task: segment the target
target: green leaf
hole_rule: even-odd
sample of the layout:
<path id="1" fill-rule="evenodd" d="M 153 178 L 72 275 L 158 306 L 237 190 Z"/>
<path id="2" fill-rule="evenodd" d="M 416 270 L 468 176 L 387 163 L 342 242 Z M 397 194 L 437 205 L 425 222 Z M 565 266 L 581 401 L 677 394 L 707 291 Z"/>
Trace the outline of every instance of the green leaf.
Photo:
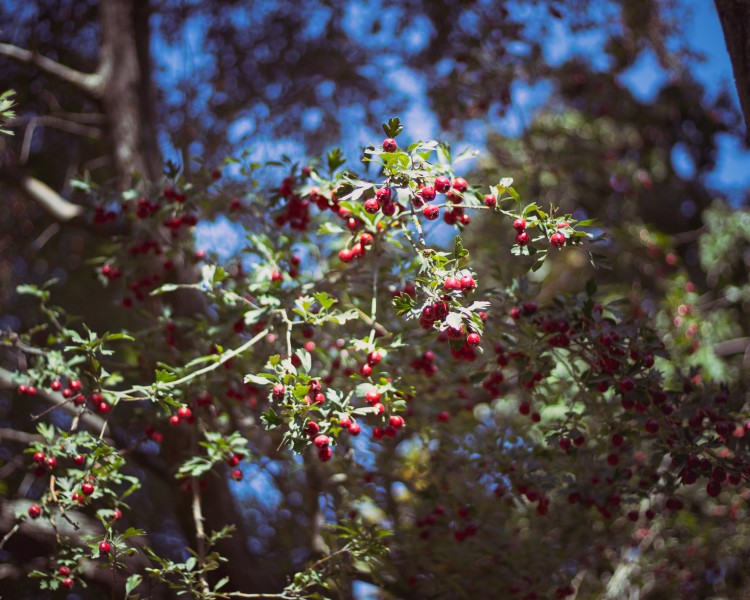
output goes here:
<path id="1" fill-rule="evenodd" d="M 326 156 L 329 170 L 331 174 L 337 169 L 345 163 L 345 159 L 342 152 L 340 148 L 335 148 L 329 152 L 328 152 Z"/>
<path id="2" fill-rule="evenodd" d="M 138 574 L 133 574 L 127 578 L 125 588 L 125 592 L 128 596 L 135 588 L 139 586 L 142 580 L 142 576 Z"/>
<path id="3" fill-rule="evenodd" d="M 382 123 L 383 130 L 387 137 L 394 138 L 398 136 L 403 130 L 403 126 L 402 126 L 398 117 L 394 117 L 389 119 L 388 123 Z"/>
<path id="4" fill-rule="evenodd" d="M 251 374 L 246 374 L 244 378 L 244 383 L 251 383 L 262 386 L 270 384 L 274 380 L 277 378 L 274 375 L 268 374 L 255 375 Z"/>

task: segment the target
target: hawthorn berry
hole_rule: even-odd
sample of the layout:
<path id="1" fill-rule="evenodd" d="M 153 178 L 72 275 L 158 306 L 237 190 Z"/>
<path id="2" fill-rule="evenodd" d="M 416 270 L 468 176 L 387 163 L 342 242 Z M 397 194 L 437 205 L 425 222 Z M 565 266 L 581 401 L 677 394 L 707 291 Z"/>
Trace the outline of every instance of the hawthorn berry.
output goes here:
<path id="1" fill-rule="evenodd" d="M 86 483 L 82 484 L 81 489 L 83 493 L 87 496 L 91 496 L 94 492 L 95 486 L 87 481 Z"/>
<path id="2" fill-rule="evenodd" d="M 396 415 L 390 417 L 389 422 L 392 428 L 397 429 L 397 430 L 402 428 L 405 422 L 403 418 L 403 417 Z"/>
<path id="3" fill-rule="evenodd" d="M 561 249 L 566 243 L 566 239 L 564 235 L 559 232 L 555 232 L 550 238 L 550 242 L 551 246 L 557 249 Z"/>
<path id="4" fill-rule="evenodd" d="M 74 464 L 79 466 L 84 464 L 85 462 L 85 457 L 81 455 L 76 455 L 73 459 Z"/>
<path id="5" fill-rule="evenodd" d="M 525 231 L 527 224 L 527 222 L 522 218 L 517 218 L 514 222 L 513 224 L 513 228 L 519 233 Z"/>
<path id="6" fill-rule="evenodd" d="M 448 277 L 444 282 L 443 286 L 444 290 L 449 292 L 452 291 L 459 291 L 463 288 L 459 279 L 455 277 Z"/>
<path id="7" fill-rule="evenodd" d="M 371 214 L 375 214 L 379 211 L 381 207 L 379 202 L 378 202 L 377 198 L 371 198 L 366 200 L 364 204 L 365 211 Z"/>
<path id="8" fill-rule="evenodd" d="M 277 399 L 282 398 L 285 393 L 285 386 L 281 384 L 275 384 L 272 389 L 272 395 Z"/>
<path id="9" fill-rule="evenodd" d="M 364 232 L 360 234 L 360 244 L 363 246 L 367 246 L 373 243 L 373 236 L 369 233 L 368 232 Z"/>
<path id="10" fill-rule="evenodd" d="M 81 389 L 82 385 L 80 381 L 78 380 L 73 380 L 68 384 L 68 388 L 73 392 L 79 392 Z"/>
<path id="11" fill-rule="evenodd" d="M 324 435 L 317 435 L 314 440 L 314 444 L 319 448 L 321 448 L 330 444 L 330 440 L 328 436 Z"/>
<path id="12" fill-rule="evenodd" d="M 348 427 L 350 435 L 354 436 L 358 436 L 359 435 L 361 431 L 361 427 L 358 423 L 354 422 Z"/>
<path id="13" fill-rule="evenodd" d="M 45 454 L 41 452 L 36 452 L 33 456 L 34 463 L 35 462 L 41 464 L 45 462 L 46 458 Z"/>
<path id="14" fill-rule="evenodd" d="M 489 194 L 484 196 L 484 204 L 489 208 L 494 208 L 497 204 L 497 200 L 495 196 L 493 195 L 489 195 Z"/>
<path id="15" fill-rule="evenodd" d="M 476 283 L 474 278 L 470 275 L 465 275 L 460 278 L 461 289 L 464 291 L 470 291 L 476 288 Z"/>
<path id="16" fill-rule="evenodd" d="M 418 193 L 425 202 L 429 202 L 435 199 L 436 195 L 436 189 L 431 186 L 427 186 L 422 188 Z"/>
<path id="17" fill-rule="evenodd" d="M 342 417 L 339 421 L 340 426 L 344 429 L 348 429 L 350 428 L 352 424 L 351 420 L 347 417 Z"/>
<path id="18" fill-rule="evenodd" d="M 311 436 L 317 435 L 320 430 L 318 423 L 313 421 L 309 421 L 307 424 L 306 429 L 306 433 Z"/>
<path id="19" fill-rule="evenodd" d="M 397 207 L 396 203 L 387 203 L 382 205 L 381 209 L 383 214 L 386 216 L 392 216 L 396 213 Z M 378 225 L 379 229 L 382 225 L 382 223 Z"/>
<path id="20" fill-rule="evenodd" d="M 62 383 L 58 380 L 56 380 L 52 382 L 50 386 L 53 391 L 59 391 L 62 387 Z"/>
<path id="21" fill-rule="evenodd" d="M 106 541 L 103 541 L 99 543 L 99 550 L 101 554 L 107 554 L 111 551 L 111 547 L 110 543 Z"/>
<path id="22" fill-rule="evenodd" d="M 239 469 L 234 469 L 231 474 L 234 481 L 242 481 L 243 477 L 243 472 Z"/>
<path id="23" fill-rule="evenodd" d="M 333 451 L 331 447 L 326 445 L 327 446 L 320 447 L 318 451 L 318 457 L 320 461 L 325 462 L 329 461 L 332 457 Z"/>
<path id="24" fill-rule="evenodd" d="M 74 580 L 69 577 L 65 577 L 61 583 L 61 584 L 64 588 L 69 590 L 73 588 L 74 586 Z"/>
<path id="25" fill-rule="evenodd" d="M 382 355 L 379 351 L 375 350 L 368 354 L 367 359 L 368 364 L 373 365 L 373 366 L 379 364 L 382 360 Z"/>
<path id="26" fill-rule="evenodd" d="M 476 333 L 472 333 L 467 336 L 466 341 L 466 342 L 469 346 L 473 348 L 479 346 L 481 342 L 481 337 Z"/>
<path id="27" fill-rule="evenodd" d="M 392 191 L 389 187 L 384 187 L 376 190 L 376 197 L 379 202 L 384 204 L 392 202 Z"/>
<path id="28" fill-rule="evenodd" d="M 466 180 L 460 177 L 456 177 L 453 182 L 453 189 L 461 193 L 465 192 L 468 188 L 468 184 Z"/>
<path id="29" fill-rule="evenodd" d="M 279 283 L 283 280 L 283 276 L 282 275 L 278 270 L 274 270 L 271 275 L 271 282 L 275 284 L 275 283 Z"/>
<path id="30" fill-rule="evenodd" d="M 58 574 L 64 577 L 68 577 L 70 575 L 70 571 L 69 567 L 65 566 L 60 566 L 58 569 Z"/>
<path id="31" fill-rule="evenodd" d="M 42 510 L 40 506 L 36 505 L 32 505 L 28 510 L 28 514 L 32 519 L 36 519 L 40 517 L 41 515 Z"/>
<path id="32" fill-rule="evenodd" d="M 530 241 L 530 238 L 527 232 L 523 231 L 516 236 L 516 244 L 519 246 L 523 247 L 528 245 Z"/>
<path id="33" fill-rule="evenodd" d="M 395 152 L 398 147 L 395 139 L 391 138 L 388 138 L 383 141 L 382 146 L 383 150 L 388 153 Z"/>
<path id="34" fill-rule="evenodd" d="M 451 187 L 451 182 L 449 178 L 445 176 L 440 176 L 435 179 L 434 186 L 435 190 L 440 193 L 445 193 L 449 191 Z"/>
<path id="35" fill-rule="evenodd" d="M 428 205 L 424 207 L 423 212 L 424 217 L 428 220 L 434 220 L 438 219 L 440 214 L 440 210 L 438 206 L 434 205 Z"/>

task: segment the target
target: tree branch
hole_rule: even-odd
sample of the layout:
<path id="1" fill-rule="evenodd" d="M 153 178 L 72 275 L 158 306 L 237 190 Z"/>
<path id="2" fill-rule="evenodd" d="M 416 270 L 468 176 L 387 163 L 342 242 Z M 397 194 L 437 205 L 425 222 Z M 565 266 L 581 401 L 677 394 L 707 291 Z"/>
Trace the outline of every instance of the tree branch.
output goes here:
<path id="1" fill-rule="evenodd" d="M 67 401 L 60 393 L 48 391 L 42 388 L 38 388 L 37 392 L 37 396 L 50 403 L 65 410 L 75 417 L 78 415 L 78 409 Z M 98 416 L 87 411 L 81 415 L 80 420 L 85 426 L 93 431 L 102 431 L 106 426 L 105 421 Z M 15 384 L 12 378 L 12 373 L 4 368 L 0 367 L 0 388 L 14 388 Z"/>
<path id="2" fill-rule="evenodd" d="M 75 86 L 90 95 L 98 97 L 101 80 L 100 75 L 84 73 L 71 68 L 39 54 L 10 44 L 0 43 L 0 55 L 8 57 L 24 64 L 31 64 L 37 67 L 43 72 Z"/>
<path id="3" fill-rule="evenodd" d="M 81 219 L 84 213 L 84 207 L 71 203 L 38 179 L 28 176 L 6 165 L 1 165 L 0 170 L 0 181 L 17 188 L 27 196 L 38 203 L 58 221 L 67 222 L 77 219 Z"/>

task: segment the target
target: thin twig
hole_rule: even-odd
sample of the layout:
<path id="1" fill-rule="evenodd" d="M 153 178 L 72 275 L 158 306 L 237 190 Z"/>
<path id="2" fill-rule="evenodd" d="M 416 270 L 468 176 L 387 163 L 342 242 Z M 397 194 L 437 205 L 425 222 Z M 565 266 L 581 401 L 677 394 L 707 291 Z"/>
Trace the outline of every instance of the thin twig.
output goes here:
<path id="1" fill-rule="evenodd" d="M 196 530 L 196 543 L 198 555 L 200 571 L 199 581 L 203 592 L 207 592 L 209 588 L 203 569 L 205 561 L 206 551 L 206 537 L 203 523 L 204 519 L 202 513 L 200 493 L 199 487 L 197 479 L 193 476 L 192 481 L 192 491 L 193 495 L 192 506 L 192 510 L 193 518 Z"/>

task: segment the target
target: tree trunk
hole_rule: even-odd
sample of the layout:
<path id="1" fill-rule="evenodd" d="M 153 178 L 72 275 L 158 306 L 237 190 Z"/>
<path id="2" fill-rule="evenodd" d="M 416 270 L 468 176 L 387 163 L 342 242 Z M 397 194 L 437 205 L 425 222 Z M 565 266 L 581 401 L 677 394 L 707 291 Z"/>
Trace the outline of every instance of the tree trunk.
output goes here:
<path id="1" fill-rule="evenodd" d="M 715 0 L 716 7 L 719 15 L 727 47 L 731 60 L 741 108 L 745 118 L 746 142 L 750 145 L 750 0 Z"/>
<path id="2" fill-rule="evenodd" d="M 123 188 L 132 185 L 133 176 L 137 174 L 150 181 L 157 181 L 161 173 L 161 161 L 153 115 L 153 90 L 151 80 L 149 15 L 150 7 L 148 0 L 102 0 L 100 8 L 102 37 L 100 65 L 101 85 L 100 94 L 108 125 L 114 163 L 119 183 Z"/>

